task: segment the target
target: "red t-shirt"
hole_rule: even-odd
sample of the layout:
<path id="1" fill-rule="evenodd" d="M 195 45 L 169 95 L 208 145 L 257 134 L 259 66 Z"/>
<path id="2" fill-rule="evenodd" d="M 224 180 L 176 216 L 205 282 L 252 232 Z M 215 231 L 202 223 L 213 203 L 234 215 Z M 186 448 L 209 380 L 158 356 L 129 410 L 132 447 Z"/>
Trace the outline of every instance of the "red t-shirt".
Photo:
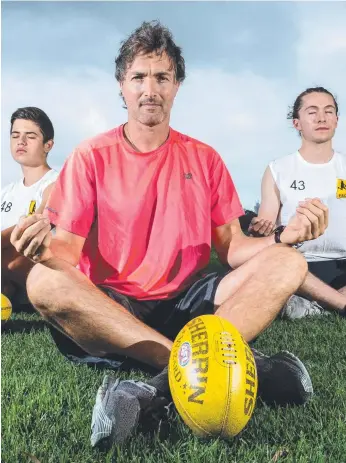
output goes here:
<path id="1" fill-rule="evenodd" d="M 240 216 L 244 213 L 230 175 L 219 155 L 209 146 L 171 129 L 167 141 L 156 150 L 146 153 L 135 152 L 126 141 L 123 134 L 123 125 L 79 145 L 66 161 L 51 194 L 46 210 L 52 223 L 70 232 L 86 238 L 79 265 L 80 270 L 94 283 L 110 286 L 121 293 L 140 300 L 173 298 L 197 279 L 197 273 L 208 264 L 211 250 L 211 230 Z"/>

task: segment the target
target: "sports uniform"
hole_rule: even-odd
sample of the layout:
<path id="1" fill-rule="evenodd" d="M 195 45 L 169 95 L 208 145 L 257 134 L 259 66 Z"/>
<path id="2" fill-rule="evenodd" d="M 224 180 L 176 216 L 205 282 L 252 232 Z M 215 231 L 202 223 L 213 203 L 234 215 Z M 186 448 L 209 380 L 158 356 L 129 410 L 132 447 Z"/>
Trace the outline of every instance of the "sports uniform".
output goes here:
<path id="1" fill-rule="evenodd" d="M 274 180 L 280 193 L 281 207 L 279 218 L 279 223 L 285 226 L 295 213 L 298 203 L 306 198 L 319 197 L 329 209 L 329 223 L 325 233 L 315 240 L 307 241 L 299 249 L 304 255 L 308 263 L 310 271 L 327 283 L 336 288 L 346 285 L 346 160 L 346 156 L 336 152 L 329 162 L 321 164 L 309 163 L 297 152 L 275 160 L 269 164 Z"/>
<path id="2" fill-rule="evenodd" d="M 16 224 L 21 216 L 25 216 L 33 214 L 39 207 L 42 201 L 43 194 L 45 190 L 51 183 L 55 181 L 59 175 L 57 171 L 50 169 L 45 175 L 31 186 L 24 186 L 23 178 L 4 187 L 1 192 L 1 230 L 6 229 Z"/>
<path id="3" fill-rule="evenodd" d="M 166 143 L 150 153 L 139 153 L 133 150 L 124 138 L 123 125 L 81 144 L 68 158 L 54 187 L 46 207 L 51 223 L 73 233 L 86 238 L 79 264 L 80 270 L 111 297 L 119 301 L 140 319 L 158 329 L 169 326 L 169 335 L 173 337 L 186 322 L 195 308 L 201 310 L 204 301 L 206 311 L 212 311 L 216 288 L 222 276 L 201 274 L 210 259 L 212 229 L 232 221 L 244 213 L 232 180 L 220 156 L 209 146 L 171 129 Z M 176 312 L 185 312 L 179 324 L 172 330 Z"/>

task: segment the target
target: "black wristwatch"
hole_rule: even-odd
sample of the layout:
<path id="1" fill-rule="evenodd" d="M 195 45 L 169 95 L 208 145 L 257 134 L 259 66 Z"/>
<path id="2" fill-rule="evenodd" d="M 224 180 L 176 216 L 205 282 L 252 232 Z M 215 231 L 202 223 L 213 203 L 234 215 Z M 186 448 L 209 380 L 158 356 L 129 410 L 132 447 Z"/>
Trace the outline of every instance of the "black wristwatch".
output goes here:
<path id="1" fill-rule="evenodd" d="M 282 243 L 281 239 L 281 235 L 284 230 L 286 227 L 283 225 L 281 225 L 274 230 L 274 235 L 275 243 Z M 305 242 L 299 242 L 301 243 L 291 244 L 290 246 L 296 249 L 300 248 L 304 243 Z"/>

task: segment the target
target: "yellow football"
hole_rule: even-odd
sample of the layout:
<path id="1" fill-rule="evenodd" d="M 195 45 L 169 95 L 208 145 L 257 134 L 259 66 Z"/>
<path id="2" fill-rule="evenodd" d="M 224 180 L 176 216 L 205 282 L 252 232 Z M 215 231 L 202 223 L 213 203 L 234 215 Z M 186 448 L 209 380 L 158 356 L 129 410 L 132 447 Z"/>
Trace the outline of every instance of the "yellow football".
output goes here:
<path id="1" fill-rule="evenodd" d="M 1 294 L 1 321 L 7 322 L 6 321 L 10 318 L 12 311 L 12 305 L 10 301 L 5 295 Z"/>
<path id="2" fill-rule="evenodd" d="M 238 331 L 231 323 L 224 319 L 215 315 L 203 315 L 192 320 L 180 331 L 173 344 L 169 362 L 169 383 L 174 403 L 183 420 L 195 434 L 201 437 L 215 437 L 230 438 L 238 434 L 247 424 L 254 409 L 257 393 L 257 374 L 255 362 L 251 350 Z"/>

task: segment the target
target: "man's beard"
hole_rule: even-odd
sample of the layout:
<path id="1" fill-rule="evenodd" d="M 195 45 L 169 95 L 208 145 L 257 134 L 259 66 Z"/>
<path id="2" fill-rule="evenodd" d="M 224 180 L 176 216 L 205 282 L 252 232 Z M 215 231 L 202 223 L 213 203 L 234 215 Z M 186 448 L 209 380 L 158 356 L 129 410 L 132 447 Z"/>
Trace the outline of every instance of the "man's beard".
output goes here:
<path id="1" fill-rule="evenodd" d="M 165 119 L 166 114 L 162 112 L 158 114 L 140 114 L 138 120 L 144 125 L 151 127 L 153 127 L 162 123 Z"/>

